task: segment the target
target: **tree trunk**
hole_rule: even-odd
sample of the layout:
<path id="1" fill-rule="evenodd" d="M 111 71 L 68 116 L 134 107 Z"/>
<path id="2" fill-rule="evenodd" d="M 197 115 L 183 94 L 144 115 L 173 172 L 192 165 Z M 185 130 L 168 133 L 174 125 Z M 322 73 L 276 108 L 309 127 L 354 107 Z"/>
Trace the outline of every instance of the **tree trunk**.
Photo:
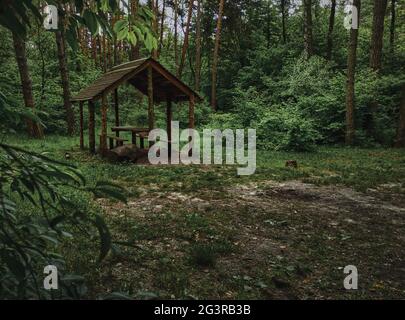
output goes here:
<path id="1" fill-rule="evenodd" d="M 175 60 L 176 72 L 178 73 L 179 64 L 178 53 L 178 1 L 180 0 L 174 0 L 174 42 L 174 52 Z"/>
<path id="2" fill-rule="evenodd" d="M 13 33 L 13 43 L 18 67 L 21 81 L 23 97 L 25 105 L 28 108 L 35 110 L 35 106 L 34 101 L 32 90 L 32 81 L 30 77 L 27 60 L 26 53 L 26 48 L 25 41 L 17 35 Z M 36 138 L 43 138 L 43 131 L 39 124 L 36 123 L 29 119 L 27 119 L 26 122 L 29 136 Z"/>
<path id="3" fill-rule="evenodd" d="M 151 0 L 151 2 L 152 8 L 151 8 L 154 15 L 154 18 L 152 22 L 152 28 L 157 38 L 158 34 L 158 10 L 158 0 Z M 152 52 L 152 57 L 157 60 L 158 58 L 158 53 L 157 49 L 154 49 Z"/>
<path id="4" fill-rule="evenodd" d="M 217 109 L 217 95 L 216 97 L 217 91 L 217 72 L 219 55 L 220 45 L 220 41 L 222 25 L 222 21 L 224 9 L 224 4 L 225 0 L 220 0 L 219 7 L 217 26 L 216 33 L 216 37 L 213 57 L 212 72 L 211 95 L 211 105 L 214 111 Z"/>
<path id="5" fill-rule="evenodd" d="M 383 46 L 384 24 L 385 15 L 387 7 L 387 0 L 374 0 L 373 18 L 372 33 L 371 43 L 370 58 L 370 68 L 376 72 L 380 72 L 382 65 L 382 52 Z M 378 140 L 376 132 L 376 122 L 375 115 L 377 111 L 378 107 L 378 101 L 375 100 L 370 102 L 369 109 L 369 114 L 366 118 L 366 129 L 368 136 Z"/>
<path id="6" fill-rule="evenodd" d="M 346 145 L 353 145 L 354 141 L 355 128 L 354 121 L 355 97 L 355 77 L 357 58 L 358 31 L 359 29 L 351 29 L 350 32 L 348 59 L 347 82 L 346 99 Z M 360 14 L 361 0 L 354 0 L 353 5 L 357 8 L 358 12 L 358 20 L 360 24 Z"/>
<path id="7" fill-rule="evenodd" d="M 392 55 L 395 53 L 395 38 L 396 20 L 396 0 L 391 0 L 391 14 L 390 33 L 390 51 Z"/>
<path id="8" fill-rule="evenodd" d="M 400 107 L 399 124 L 398 128 L 397 139 L 395 145 L 396 147 L 401 148 L 405 147 L 405 86 L 404 84 L 402 91 L 402 99 Z"/>
<path id="9" fill-rule="evenodd" d="M 283 44 L 286 44 L 287 40 L 286 22 L 286 17 L 287 15 L 286 10 L 288 10 L 287 5 L 287 0 L 281 0 L 280 6 L 281 5 L 282 23 L 282 30 Z"/>
<path id="10" fill-rule="evenodd" d="M 201 18 L 202 14 L 201 9 L 201 4 L 202 0 L 198 0 L 197 5 L 197 11 L 196 32 L 196 57 L 195 66 L 196 64 L 195 71 L 195 91 L 199 91 L 201 87 L 200 80 L 201 82 Z"/>
<path id="11" fill-rule="evenodd" d="M 98 68 L 97 51 L 97 44 L 95 36 L 91 35 L 91 44 L 92 54 L 92 58 L 94 62 L 95 67 Z"/>
<path id="12" fill-rule="evenodd" d="M 333 43 L 333 34 L 335 21 L 336 5 L 336 0 L 332 0 L 331 3 L 331 8 L 329 20 L 329 26 L 327 38 L 327 50 L 326 59 L 330 61 L 332 57 Z"/>
<path id="13" fill-rule="evenodd" d="M 370 67 L 375 71 L 379 71 L 381 68 L 381 64 L 383 43 L 384 27 L 384 23 L 385 15 L 387 7 L 387 0 L 374 0 L 373 21 L 370 57 Z"/>
<path id="14" fill-rule="evenodd" d="M 312 19 L 312 0 L 305 0 L 303 1 L 304 7 L 304 46 L 307 58 L 311 57 L 314 53 L 313 44 L 313 31 L 312 33 L 313 28 Z"/>
<path id="15" fill-rule="evenodd" d="M 159 44 L 159 49 L 158 54 L 159 56 L 162 51 L 164 39 L 164 26 L 166 10 L 166 0 L 163 0 L 163 5 L 161 19 L 160 39 Z"/>
<path id="16" fill-rule="evenodd" d="M 189 3 L 188 14 L 187 18 L 186 27 L 182 52 L 179 69 L 178 70 L 178 77 L 181 78 L 185 64 L 186 55 L 189 43 L 189 35 L 191 22 L 193 9 L 194 0 L 190 0 Z"/>
<path id="17" fill-rule="evenodd" d="M 56 31 L 55 34 L 56 39 L 58 56 L 59 68 L 61 76 L 62 85 L 63 91 L 63 97 L 64 105 L 67 127 L 67 132 L 70 136 L 74 135 L 75 131 L 75 118 L 70 99 L 71 97 L 69 75 L 69 73 L 67 65 L 66 44 L 64 36 L 64 31 L 63 22 L 61 19 L 61 25 L 60 30 Z"/>
<path id="18" fill-rule="evenodd" d="M 139 41 L 137 41 L 137 43 L 135 46 L 131 45 L 131 60 L 136 60 L 140 58 L 140 52 Z M 131 6 L 130 8 L 132 16 L 135 16 L 137 12 L 139 4 L 139 0 L 131 0 Z"/>

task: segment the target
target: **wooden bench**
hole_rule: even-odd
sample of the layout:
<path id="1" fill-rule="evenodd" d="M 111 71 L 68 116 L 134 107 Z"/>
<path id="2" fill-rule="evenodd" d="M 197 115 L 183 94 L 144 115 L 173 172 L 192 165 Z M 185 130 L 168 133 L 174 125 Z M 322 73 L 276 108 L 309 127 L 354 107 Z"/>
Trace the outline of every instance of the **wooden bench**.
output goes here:
<path id="1" fill-rule="evenodd" d="M 125 142 L 128 142 L 128 140 L 119 137 L 107 135 L 106 137 L 109 141 L 109 146 L 110 150 L 113 150 L 114 148 L 114 142 L 116 142 L 116 147 L 119 147 L 123 146 Z M 102 139 L 102 136 L 99 137 Z"/>

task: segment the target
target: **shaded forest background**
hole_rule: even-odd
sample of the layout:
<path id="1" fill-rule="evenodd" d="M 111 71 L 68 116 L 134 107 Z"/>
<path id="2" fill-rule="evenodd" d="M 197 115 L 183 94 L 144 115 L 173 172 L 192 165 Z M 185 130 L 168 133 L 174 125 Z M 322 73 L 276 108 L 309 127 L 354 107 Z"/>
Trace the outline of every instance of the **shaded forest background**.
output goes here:
<path id="1" fill-rule="evenodd" d="M 68 99 L 114 65 L 149 56 L 151 48 L 156 48 L 151 54 L 204 96 L 206 102 L 198 107 L 197 125 L 219 128 L 257 128 L 258 142 L 261 148 L 292 150 L 307 150 L 318 144 L 355 144 L 365 146 L 404 144 L 404 119 L 400 117 L 401 98 L 403 102 L 405 77 L 404 22 L 405 3 L 398 1 L 361 1 L 359 30 L 346 30 L 344 25 L 346 1 L 237 0 L 233 1 L 190 0 L 159 0 L 147 2 L 132 0 L 127 5 L 121 3 L 120 10 L 104 15 L 111 26 L 111 32 L 104 32 L 99 29 L 100 22 L 87 17 L 87 25 L 80 26 L 73 36 L 69 29 L 70 15 L 74 14 L 74 1 L 63 1 L 66 16 L 61 17 L 62 32 L 49 32 L 38 22 L 30 28 L 25 39 L 26 56 L 34 100 L 30 105 L 41 120 L 45 134 L 73 134 L 77 132 L 76 109 Z M 24 105 L 15 46 L 11 32 L 1 27 L 0 38 L 0 90 L 9 104 L 21 109 Z M 147 107 L 141 96 L 130 87 L 122 89 L 122 124 L 139 125 L 147 124 Z M 156 15 L 150 23 L 155 38 L 144 42 L 137 41 L 137 29 L 117 21 L 140 10 L 145 5 Z M 18 132 L 24 132 L 25 125 L 17 118 L 6 125 Z M 179 105 L 176 117 L 182 119 L 183 109 Z M 163 112 L 157 124 L 164 123 Z M 97 4 L 87 0 L 89 8 Z M 355 80 L 351 91 L 351 74 Z"/>

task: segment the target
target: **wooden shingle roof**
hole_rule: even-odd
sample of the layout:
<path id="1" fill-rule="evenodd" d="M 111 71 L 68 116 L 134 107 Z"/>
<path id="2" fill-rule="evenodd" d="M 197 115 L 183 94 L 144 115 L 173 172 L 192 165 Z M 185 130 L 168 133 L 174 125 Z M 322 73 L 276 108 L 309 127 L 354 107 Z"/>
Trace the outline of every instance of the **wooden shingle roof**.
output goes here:
<path id="1" fill-rule="evenodd" d="M 147 58 L 129 62 L 115 67 L 103 75 L 89 86 L 84 89 L 71 99 L 72 102 L 87 101 L 91 100 L 95 101 L 101 98 L 103 94 L 108 94 L 124 83 L 128 83 L 134 86 L 145 95 L 147 95 L 147 68 L 152 66 L 153 76 L 154 101 L 161 102 L 170 99 L 175 102 L 188 101 L 192 95 L 197 101 L 201 101 L 200 96 L 187 85 L 171 73 L 157 61 L 151 58 Z"/>

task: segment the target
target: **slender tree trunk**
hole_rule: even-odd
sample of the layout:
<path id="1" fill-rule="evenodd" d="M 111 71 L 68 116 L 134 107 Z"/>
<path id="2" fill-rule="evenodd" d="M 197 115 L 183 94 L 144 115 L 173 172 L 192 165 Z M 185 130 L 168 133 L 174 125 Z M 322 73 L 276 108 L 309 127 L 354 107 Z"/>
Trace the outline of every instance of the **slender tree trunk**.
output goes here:
<path id="1" fill-rule="evenodd" d="M 104 33 L 103 34 L 101 39 L 102 45 L 102 60 L 103 72 L 105 73 L 107 70 L 107 48 L 106 37 Z"/>
<path id="2" fill-rule="evenodd" d="M 327 38 L 327 50 L 326 59 L 330 61 L 332 57 L 333 45 L 333 34 L 335 21 L 336 5 L 337 0 L 331 0 L 331 8 L 329 20 L 329 26 Z"/>
<path id="3" fill-rule="evenodd" d="M 387 7 L 387 0 L 374 0 L 373 18 L 372 35 L 371 39 L 370 60 L 370 68 L 378 73 L 381 69 L 382 65 L 382 52 L 383 46 L 384 24 L 385 15 Z M 369 136 L 374 138 L 374 139 L 378 140 L 376 130 L 376 121 L 375 117 L 378 107 L 378 101 L 375 100 L 370 103 L 369 108 L 369 114 L 366 118 L 366 130 Z"/>
<path id="4" fill-rule="evenodd" d="M 268 2 L 267 7 L 267 11 L 266 15 L 267 25 L 266 31 L 267 35 L 266 34 L 267 42 L 267 49 L 270 49 L 271 43 L 271 8 L 271 2 Z"/>
<path id="5" fill-rule="evenodd" d="M 405 86 L 403 86 L 402 93 L 402 99 L 400 107 L 399 125 L 398 128 L 397 139 L 395 145 L 396 147 L 401 148 L 405 147 Z"/>
<path id="6" fill-rule="evenodd" d="M 370 60 L 370 66 L 374 71 L 378 71 L 381 69 L 382 61 L 381 63 L 382 57 L 383 40 L 384 30 L 384 23 L 385 15 L 387 7 L 387 0 L 374 0 L 373 20 L 372 35 L 371 41 Z"/>
<path id="7" fill-rule="evenodd" d="M 201 15 L 202 17 L 201 4 L 202 0 L 198 0 L 197 5 L 197 11 L 196 32 L 196 48 L 195 75 L 195 91 L 199 91 L 201 87 L 200 80 L 201 82 Z"/>
<path id="8" fill-rule="evenodd" d="M 347 79 L 346 102 L 346 145 L 353 145 L 354 141 L 355 129 L 354 121 L 355 99 L 355 77 L 357 58 L 358 31 L 359 29 L 351 29 L 350 34 L 349 46 L 348 61 Z M 358 12 L 358 20 L 360 24 L 360 14 L 361 0 L 354 0 L 353 5 L 357 8 Z"/>
<path id="9" fill-rule="evenodd" d="M 98 68 L 97 51 L 97 44 L 95 36 L 92 36 L 91 34 L 91 44 L 92 54 L 92 58 L 94 62 L 95 67 Z"/>
<path id="10" fill-rule="evenodd" d="M 313 44 L 313 33 L 312 12 L 312 0 L 305 0 L 303 1 L 304 7 L 304 46 L 307 58 L 311 57 L 314 53 Z"/>
<path id="11" fill-rule="evenodd" d="M 178 1 L 180 0 L 174 0 L 174 42 L 174 54 L 175 58 L 176 72 L 178 73 L 179 64 L 178 49 Z"/>
<path id="12" fill-rule="evenodd" d="M 186 56 L 188 48 L 189 42 L 189 35 L 191 22 L 193 9 L 194 0 L 190 0 L 189 3 L 188 14 L 187 18 L 186 27 L 182 52 L 180 63 L 178 71 L 178 77 L 181 78 L 185 64 Z"/>
<path id="13" fill-rule="evenodd" d="M 220 46 L 220 42 L 222 27 L 222 21 L 224 9 L 224 4 L 225 0 L 220 0 L 219 6 L 217 26 L 216 33 L 216 37 L 213 57 L 212 72 L 211 95 L 211 105 L 214 111 L 217 110 L 217 74 L 219 55 Z"/>
<path id="14" fill-rule="evenodd" d="M 158 35 L 158 13 L 159 15 L 158 5 L 159 1 L 157 0 L 151 0 L 152 10 L 154 14 L 154 18 L 152 22 L 152 28 L 157 38 Z M 158 58 L 158 53 L 157 49 L 154 49 L 152 52 L 152 57 L 157 60 Z"/>
<path id="15" fill-rule="evenodd" d="M 64 35 L 63 27 L 63 23 L 61 20 L 61 29 L 55 32 L 57 47 L 59 67 L 61 77 L 63 92 L 63 97 L 64 105 L 67 127 L 67 131 L 68 135 L 74 135 L 75 129 L 75 120 L 71 102 L 70 100 L 71 96 L 70 88 L 69 73 L 67 65 L 66 46 Z"/>
<path id="16" fill-rule="evenodd" d="M 287 5 L 287 0 L 281 0 L 280 5 L 281 5 L 282 23 L 282 32 L 283 44 L 286 44 L 287 40 L 286 22 L 286 17 L 287 15 L 286 10 L 288 10 Z"/>
<path id="17" fill-rule="evenodd" d="M 395 53 L 395 38 L 396 20 L 396 0 L 391 0 L 391 14 L 390 33 L 390 51 L 392 55 Z"/>
<path id="18" fill-rule="evenodd" d="M 21 81 L 23 97 L 25 105 L 28 108 L 35 110 L 35 105 L 32 90 L 32 81 L 29 72 L 26 54 L 26 46 L 24 41 L 17 35 L 13 33 L 13 43 L 18 67 Z M 29 119 L 27 119 L 26 122 L 29 135 L 34 138 L 43 138 L 43 131 L 39 124 L 36 123 Z"/>
<path id="19" fill-rule="evenodd" d="M 140 58 L 140 49 L 139 42 L 137 42 L 137 44 L 135 46 L 131 45 L 131 60 L 136 60 Z M 134 17 L 135 16 L 138 10 L 139 4 L 139 0 L 131 0 L 131 9 L 130 7 L 131 13 Z"/>
<path id="20" fill-rule="evenodd" d="M 161 21 L 160 25 L 161 25 L 160 31 L 160 35 L 159 48 L 158 54 L 159 56 L 162 51 L 164 39 L 164 26 L 166 10 L 166 0 L 162 0 L 163 2 L 162 13 L 161 17 Z"/>

